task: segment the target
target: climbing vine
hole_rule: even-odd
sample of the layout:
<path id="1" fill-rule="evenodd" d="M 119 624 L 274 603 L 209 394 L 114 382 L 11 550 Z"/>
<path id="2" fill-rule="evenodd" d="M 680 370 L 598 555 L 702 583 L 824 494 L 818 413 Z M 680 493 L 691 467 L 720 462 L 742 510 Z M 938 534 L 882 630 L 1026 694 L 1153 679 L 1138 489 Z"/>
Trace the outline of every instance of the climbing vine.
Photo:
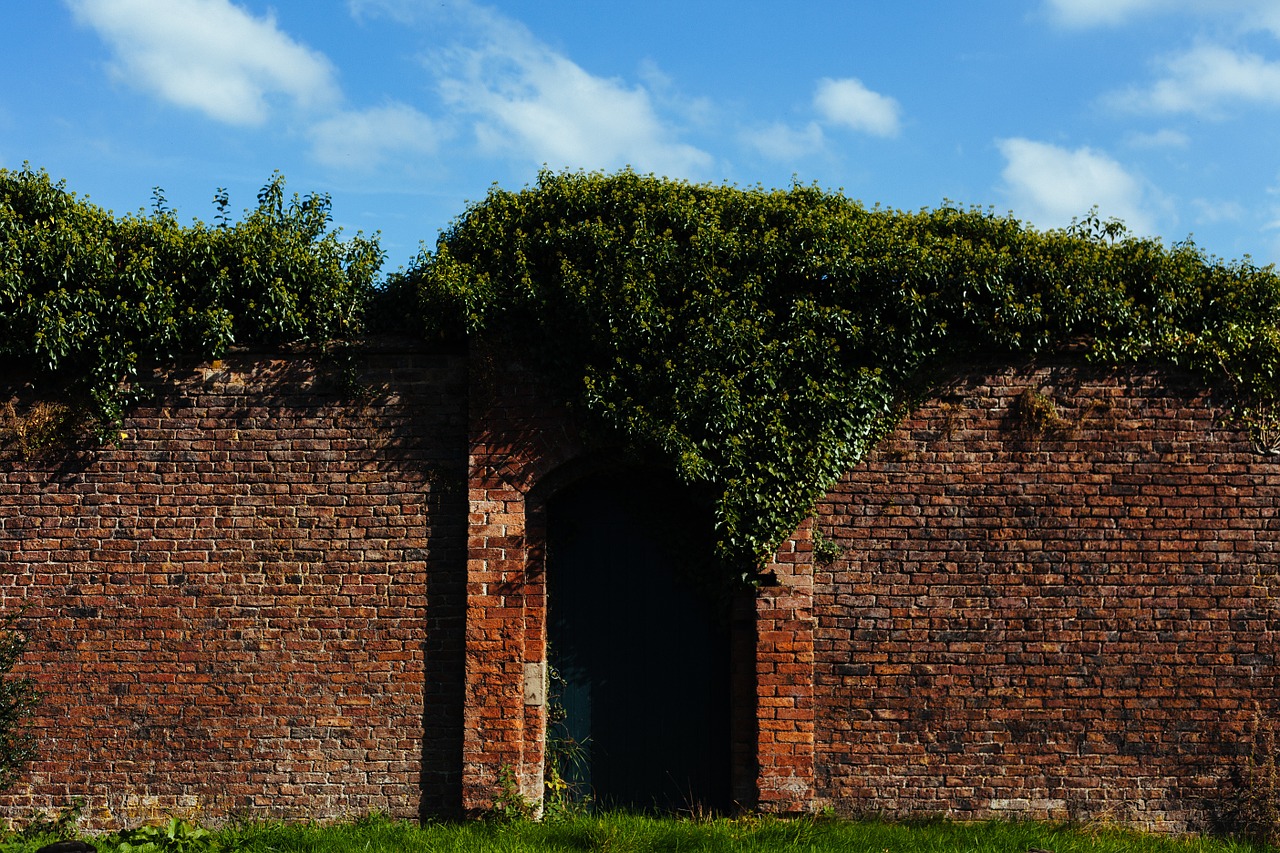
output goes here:
<path id="1" fill-rule="evenodd" d="M 983 356 L 1033 357 L 1069 347 L 1098 363 L 1160 362 L 1192 370 L 1248 407 L 1275 399 L 1280 358 L 1280 281 L 1271 269 L 1211 259 L 1190 242 L 1167 247 L 1091 215 L 1070 229 L 1042 232 L 987 210 L 950 207 L 911 213 L 872 208 L 808 185 L 775 190 L 698 185 L 623 172 L 614 175 L 543 172 L 534 185 L 516 193 L 497 188 L 467 210 L 405 274 L 391 277 L 392 290 L 415 292 L 429 333 L 481 336 L 540 362 L 590 412 L 641 452 L 660 454 L 687 480 L 714 495 L 720 555 L 730 565 L 758 566 L 844 472 L 870 450 L 948 362 Z"/>

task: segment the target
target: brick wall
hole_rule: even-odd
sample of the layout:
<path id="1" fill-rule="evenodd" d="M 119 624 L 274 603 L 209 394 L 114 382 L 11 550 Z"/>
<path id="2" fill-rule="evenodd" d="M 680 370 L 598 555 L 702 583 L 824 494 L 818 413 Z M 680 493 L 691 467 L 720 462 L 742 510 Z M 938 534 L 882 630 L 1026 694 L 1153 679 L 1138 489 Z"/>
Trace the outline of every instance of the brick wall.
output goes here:
<path id="1" fill-rule="evenodd" d="M 90 821 L 104 826 L 171 812 L 207 818 L 238 812 L 323 818 L 381 810 L 400 816 L 481 810 L 492 803 L 503 766 L 527 797 L 540 793 L 545 673 L 544 504 L 557 488 L 620 463 L 615 455 L 582 439 L 570 411 L 500 351 L 476 346 L 470 355 L 372 349 L 360 356 L 370 396 L 362 404 L 339 372 L 306 356 L 248 355 L 156 380 L 157 401 L 131 414 L 122 443 L 60 466 L 0 462 L 0 608 L 23 606 L 32 645 L 23 665 L 46 693 L 36 723 L 44 755 L 0 802 L 0 813 L 21 814 L 87 796 Z M 1198 825 L 1259 720 L 1278 711 L 1272 590 L 1280 560 L 1280 464 L 1256 452 L 1208 399 L 1162 374 L 1000 369 L 970 372 L 942 389 L 831 492 L 776 556 L 757 592 L 733 605 L 733 792 L 740 802 L 786 813 L 822 807 L 902 813 L 1110 818 L 1170 829 Z"/>
<path id="2" fill-rule="evenodd" d="M 1280 463 L 1257 453 L 1200 393 L 1156 373 L 1110 375 L 1062 369 L 967 374 L 925 405 L 820 504 L 816 525 L 843 553 L 814 573 L 817 797 L 847 809 L 982 816 L 1101 817 L 1166 828 L 1201 825 L 1260 714 L 1277 712 L 1275 579 L 1280 562 Z"/>
<path id="3" fill-rule="evenodd" d="M 66 806 L 74 796 L 87 797 L 87 818 L 96 825 L 127 824 L 170 811 L 208 818 L 236 812 L 324 818 L 382 810 L 401 817 L 457 809 L 461 746 L 462 623 L 464 617 L 466 374 L 463 357 L 377 350 L 362 356 L 368 404 L 353 403 L 340 373 L 307 357 L 241 356 L 155 381 L 156 401 L 130 414 L 120 445 L 53 468 L 10 461 L 0 467 L 0 608 L 25 606 L 30 644 L 23 670 L 36 678 L 45 697 L 34 722 L 42 756 L 2 803 L 9 814 Z"/>

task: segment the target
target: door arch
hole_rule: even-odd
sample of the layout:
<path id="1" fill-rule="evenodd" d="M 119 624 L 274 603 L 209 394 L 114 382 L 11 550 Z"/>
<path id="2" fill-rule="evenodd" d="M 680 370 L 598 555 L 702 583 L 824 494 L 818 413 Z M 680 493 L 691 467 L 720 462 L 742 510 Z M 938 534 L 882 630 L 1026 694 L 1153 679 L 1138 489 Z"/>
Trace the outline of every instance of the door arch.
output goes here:
<path id="1" fill-rule="evenodd" d="M 546 574 L 548 659 L 554 672 L 547 730 L 548 751 L 563 756 L 565 742 L 579 746 L 578 762 L 561 762 L 562 771 L 579 794 L 589 794 L 598 806 L 665 811 L 688 809 L 728 810 L 730 803 L 730 631 L 726 603 L 710 573 L 714 533 L 709 512 L 694 501 L 677 479 L 648 470 L 590 474 L 555 493 L 546 502 Z"/>

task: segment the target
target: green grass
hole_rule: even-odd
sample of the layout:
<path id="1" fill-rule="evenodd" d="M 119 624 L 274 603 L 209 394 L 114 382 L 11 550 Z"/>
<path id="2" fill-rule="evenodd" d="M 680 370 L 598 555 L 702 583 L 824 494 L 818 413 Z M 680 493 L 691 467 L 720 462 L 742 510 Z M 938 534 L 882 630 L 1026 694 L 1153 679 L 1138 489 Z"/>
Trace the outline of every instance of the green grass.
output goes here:
<path id="1" fill-rule="evenodd" d="M 423 826 L 376 817 L 329 825 L 270 822 L 240 824 L 223 828 L 198 844 L 151 848 L 162 853 L 203 853 L 207 851 L 244 851 L 248 853 L 333 853 L 353 851 L 372 853 L 683 853 L 807 853 L 812 850 L 881 853 L 1022 853 L 1035 848 L 1062 853 L 1257 853 L 1276 850 L 1236 840 L 1205 837 L 1171 838 L 1105 827 L 1028 822 L 997 822 L 963 823 L 940 820 L 905 822 L 866 820 L 744 818 L 695 821 L 620 814 L 543 822 L 430 824 Z M 32 853 L 50 838 L 28 839 L 12 836 L 0 843 L 0 853 Z M 92 839 L 102 853 L 115 850 L 115 835 Z"/>

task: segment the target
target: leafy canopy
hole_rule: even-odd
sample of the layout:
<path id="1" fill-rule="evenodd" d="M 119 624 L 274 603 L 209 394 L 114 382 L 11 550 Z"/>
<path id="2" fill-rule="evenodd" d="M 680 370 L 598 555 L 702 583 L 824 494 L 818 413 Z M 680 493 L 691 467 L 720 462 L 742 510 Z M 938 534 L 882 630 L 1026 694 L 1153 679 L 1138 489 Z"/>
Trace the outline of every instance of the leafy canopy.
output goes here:
<path id="1" fill-rule="evenodd" d="M 170 364 L 180 358 L 215 359 L 230 346 L 344 338 L 357 334 L 384 255 L 375 240 L 358 236 L 345 242 L 329 229 L 329 196 L 284 197 L 284 180 L 277 173 L 258 195 L 258 206 L 234 224 L 228 220 L 226 191 L 217 192 L 217 223 L 181 225 L 157 189 L 154 212 L 117 217 L 66 190 L 64 182 L 53 183 L 45 171 L 0 169 L 0 362 L 34 377 L 37 385 L 85 397 L 104 426 L 118 418 L 141 371 Z"/>
<path id="2" fill-rule="evenodd" d="M 772 190 L 696 185 L 623 171 L 617 175 L 543 172 L 534 186 L 515 193 L 497 188 L 467 210 L 392 288 L 415 289 L 430 333 L 487 335 L 533 355 L 569 384 L 579 402 L 641 451 L 659 453 L 690 483 L 708 488 L 714 497 L 721 555 L 730 565 L 755 566 L 767 557 L 841 475 L 872 448 L 944 364 L 978 356 L 1034 357 L 1072 344 L 1100 363 L 1162 362 L 1189 369 L 1243 401 L 1274 400 L 1280 356 L 1280 282 L 1271 268 L 1212 260 L 1190 242 L 1173 246 L 1128 236 L 1120 224 L 1089 217 L 1069 230 L 1041 232 L 988 211 L 947 207 L 911 213 L 874 209 L 808 185 Z"/>

